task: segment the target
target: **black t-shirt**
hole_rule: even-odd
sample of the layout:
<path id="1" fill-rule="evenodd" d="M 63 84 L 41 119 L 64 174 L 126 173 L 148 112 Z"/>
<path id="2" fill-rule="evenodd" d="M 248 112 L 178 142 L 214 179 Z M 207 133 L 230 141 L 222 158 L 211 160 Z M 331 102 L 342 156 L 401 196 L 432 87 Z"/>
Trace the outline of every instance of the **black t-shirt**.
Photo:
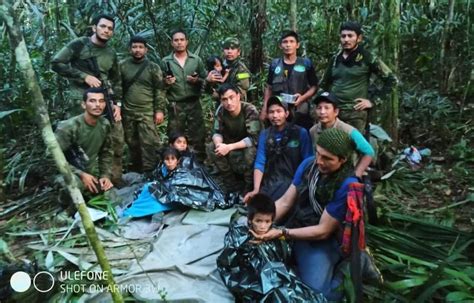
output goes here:
<path id="1" fill-rule="evenodd" d="M 305 58 L 304 61 L 305 61 L 306 75 L 308 80 L 308 84 L 311 86 L 317 86 L 319 82 L 313 65 L 311 60 L 309 58 Z M 287 79 L 291 74 L 293 70 L 295 63 L 291 64 L 286 64 L 283 59 L 284 73 L 284 74 Z M 272 85 L 274 75 L 274 71 L 277 65 L 273 66 L 272 67 L 273 63 L 269 68 L 268 78 L 267 79 L 267 83 L 268 85 Z"/>

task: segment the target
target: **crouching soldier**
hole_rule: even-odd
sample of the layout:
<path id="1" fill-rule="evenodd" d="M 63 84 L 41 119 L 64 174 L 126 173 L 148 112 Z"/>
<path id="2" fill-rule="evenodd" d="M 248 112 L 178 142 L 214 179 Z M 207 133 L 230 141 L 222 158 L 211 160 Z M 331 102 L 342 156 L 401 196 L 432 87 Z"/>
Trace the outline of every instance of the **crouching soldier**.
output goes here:
<path id="1" fill-rule="evenodd" d="M 80 180 L 79 184 L 82 192 L 86 194 L 94 194 L 111 189 L 113 185 L 110 179 L 113 153 L 111 147 L 110 134 L 111 126 L 107 119 L 102 116 L 106 103 L 102 88 L 89 88 L 84 92 L 82 106 L 84 113 L 61 122 L 58 126 L 55 134 L 61 148 L 64 152 L 73 172 Z M 59 183 L 65 183 L 62 179 Z"/>
<path id="2" fill-rule="evenodd" d="M 217 110 L 213 132 L 212 142 L 209 146 L 208 155 L 219 171 L 224 180 L 224 184 L 228 192 L 241 190 L 237 186 L 238 180 L 243 180 L 245 183 L 245 191 L 252 190 L 253 165 L 256 153 L 256 146 L 260 129 L 260 124 L 258 116 L 258 112 L 255 106 L 246 102 L 242 102 L 239 90 L 231 84 L 223 84 L 218 91 L 220 99 L 221 105 Z"/>

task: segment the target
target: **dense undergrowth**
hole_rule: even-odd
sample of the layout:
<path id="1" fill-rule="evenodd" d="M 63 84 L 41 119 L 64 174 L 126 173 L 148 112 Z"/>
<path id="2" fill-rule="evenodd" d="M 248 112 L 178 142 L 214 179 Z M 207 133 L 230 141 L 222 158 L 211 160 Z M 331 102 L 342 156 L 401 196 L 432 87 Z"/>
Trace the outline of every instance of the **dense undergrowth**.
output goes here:
<path id="1" fill-rule="evenodd" d="M 400 36 L 401 42 L 399 69 L 400 88 L 399 145 L 387 147 L 383 156 L 383 180 L 377 181 L 374 195 L 382 224 L 367 227 L 369 244 L 387 282 L 382 286 L 366 286 L 366 295 L 374 302 L 458 302 L 474 300 L 473 234 L 474 202 L 474 132 L 472 94 L 472 59 L 469 41 L 470 20 L 464 3 L 458 3 L 446 38 L 447 4 L 404 3 L 401 18 Z M 0 110 L 0 231 L 5 242 L 0 243 L 1 262 L 13 263 L 21 258 L 36 259 L 41 268 L 60 267 L 68 264 L 63 257 L 57 255 L 52 259 L 47 253 L 27 251 L 23 242 L 34 241 L 50 244 L 59 239 L 55 233 L 47 233 L 39 239 L 36 230 L 54 230 L 65 224 L 59 216 L 52 217 L 56 204 L 55 195 L 47 192 L 57 171 L 41 139 L 41 135 L 34 122 L 34 109 L 30 107 L 29 97 L 15 70 L 15 56 L 10 55 L 0 58 L 1 99 Z M 155 44 L 172 28 L 183 24 L 192 34 L 192 48 L 202 50 L 202 56 L 219 52 L 219 41 L 230 33 L 242 39 L 244 59 L 249 57 L 250 42 L 247 34 L 249 10 L 245 5 L 225 4 L 219 15 L 214 15 L 216 1 L 201 1 L 204 6 L 200 11 L 193 10 L 196 3 L 174 4 L 156 12 L 163 21 L 157 25 L 158 37 L 147 18 L 147 2 L 130 2 L 122 8 L 114 8 L 122 15 L 113 42 L 122 59 L 127 55 L 122 43 L 134 30 L 148 36 L 152 41 L 152 56 L 163 55 L 169 51 L 169 45 Z M 93 12 L 101 7 L 103 1 L 89 2 L 71 13 L 66 5 L 56 11 L 52 2 L 46 7 L 30 3 L 25 9 L 30 16 L 30 23 L 25 24 L 25 34 L 33 63 L 51 114 L 53 125 L 62 114 L 63 105 L 67 100 L 66 83 L 49 70 L 49 59 L 71 36 L 72 31 L 79 35 L 87 33 L 87 23 Z M 337 49 L 337 28 L 340 21 L 346 19 L 349 5 L 336 1 L 327 4 L 311 1 L 298 11 L 298 27 L 303 36 L 301 51 L 313 59 L 321 77 L 330 53 Z M 365 24 L 367 46 L 382 56 L 379 44 L 384 28 L 377 15 L 378 9 L 374 1 L 365 1 L 358 7 L 352 7 L 354 15 Z M 287 5 L 282 2 L 267 2 L 269 24 L 264 36 L 267 61 L 278 54 L 275 40 L 281 30 L 288 27 Z M 423 159 L 421 167 L 415 169 L 399 156 L 409 146 L 431 149 L 431 154 Z M 265 80 L 265 71 L 253 77 L 255 102 L 260 103 Z M 10 208 L 30 199 L 37 201 L 31 209 L 15 211 L 15 216 L 4 216 Z M 62 243 L 68 247 L 88 247 L 85 238 L 73 235 Z M 206 96 L 203 101 L 206 124 L 210 128 L 214 102 Z M 2 53 L 9 54 L 8 41 L 3 35 L 0 46 Z M 444 42 L 449 46 L 443 59 L 437 46 Z M 444 71 L 448 74 L 445 86 L 438 81 Z M 115 222 L 109 221 L 103 228 L 113 229 Z M 205 34 L 210 18 L 217 19 Z M 26 231 L 34 234 L 19 236 L 14 234 Z M 180 16 L 180 21 L 170 17 L 173 13 Z M 164 125 L 159 128 L 164 139 Z"/>

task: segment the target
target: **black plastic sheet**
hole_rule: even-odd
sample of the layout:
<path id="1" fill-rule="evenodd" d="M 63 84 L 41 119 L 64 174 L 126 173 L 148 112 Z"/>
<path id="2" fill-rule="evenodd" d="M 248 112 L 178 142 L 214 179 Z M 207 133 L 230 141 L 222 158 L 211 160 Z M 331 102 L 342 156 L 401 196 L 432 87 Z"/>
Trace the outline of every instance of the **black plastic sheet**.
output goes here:
<path id="1" fill-rule="evenodd" d="M 286 264 L 290 263 L 291 249 L 287 241 L 279 239 L 258 244 L 251 243 L 252 237 L 249 233 L 247 224 L 234 222 L 230 227 L 224 241 L 224 249 L 217 260 L 218 269 L 224 283 L 238 301 L 245 302 L 327 302 L 322 294 L 317 294 L 310 288 L 298 279 L 294 272 Z"/>
<path id="2" fill-rule="evenodd" d="M 159 177 L 157 181 L 152 183 L 149 188 L 150 192 L 156 199 L 165 204 L 170 203 L 178 203 L 198 210 L 211 211 L 216 208 L 226 209 L 238 202 L 239 197 L 234 195 L 225 195 L 219 187 L 203 168 L 195 165 L 178 168 L 165 178 Z"/>

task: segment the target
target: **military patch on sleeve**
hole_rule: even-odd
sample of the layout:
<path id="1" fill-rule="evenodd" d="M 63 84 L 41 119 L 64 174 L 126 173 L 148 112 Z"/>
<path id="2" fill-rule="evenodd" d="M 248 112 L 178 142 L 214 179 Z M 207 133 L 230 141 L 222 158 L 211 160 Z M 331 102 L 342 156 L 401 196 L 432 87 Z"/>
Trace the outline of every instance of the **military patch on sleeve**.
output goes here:
<path id="1" fill-rule="evenodd" d="M 279 66 L 277 66 L 274 72 L 275 74 L 279 74 L 281 71 L 281 67 Z"/>
<path id="2" fill-rule="evenodd" d="M 301 72 L 305 72 L 306 69 L 304 65 L 301 65 L 299 64 L 294 66 L 294 71 Z"/>
<path id="3" fill-rule="evenodd" d="M 236 77 L 238 81 L 239 80 L 242 80 L 250 78 L 250 74 L 245 72 L 243 73 L 237 73 Z"/>

